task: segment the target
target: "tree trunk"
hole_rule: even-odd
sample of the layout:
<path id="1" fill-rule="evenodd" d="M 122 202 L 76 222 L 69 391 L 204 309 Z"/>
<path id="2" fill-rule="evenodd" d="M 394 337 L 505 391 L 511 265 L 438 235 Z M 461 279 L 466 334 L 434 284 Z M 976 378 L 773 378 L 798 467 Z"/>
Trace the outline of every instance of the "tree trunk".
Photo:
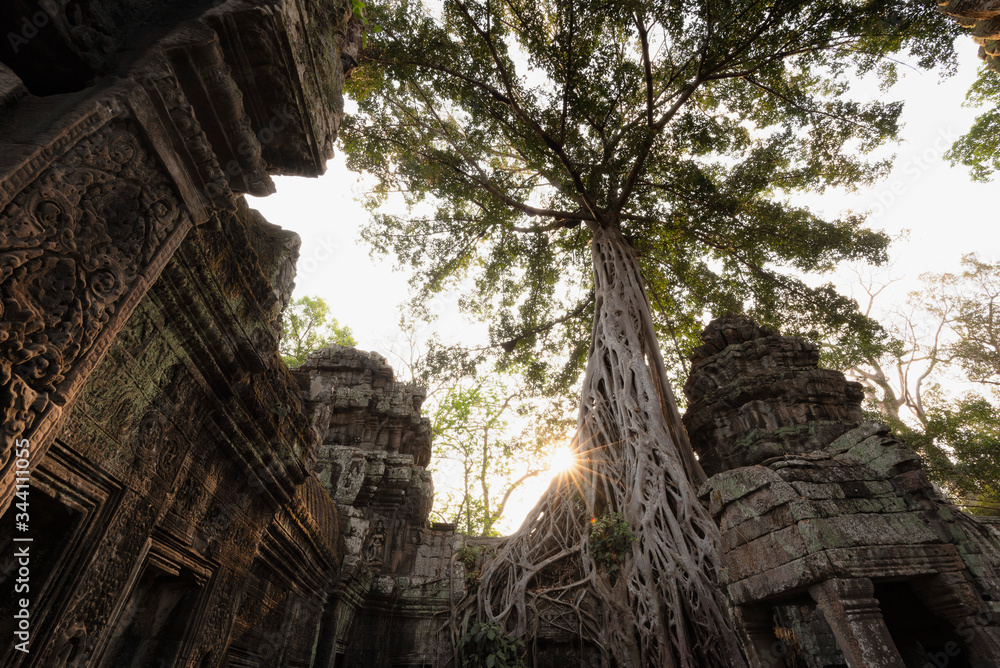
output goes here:
<path id="1" fill-rule="evenodd" d="M 595 318 L 592 344 L 582 392 L 576 445 L 579 455 L 578 471 L 558 477 L 520 528 L 506 543 L 484 572 L 477 597 L 479 617 L 500 622 L 516 637 L 534 637 L 541 609 L 547 623 L 565 626 L 602 649 L 606 665 L 702 668 L 746 666 L 718 577 L 721 565 L 718 528 L 696 498 L 696 486 L 705 479 L 684 432 L 655 337 L 649 305 L 634 250 L 615 227 L 594 229 Z M 621 513 L 636 537 L 615 574 L 591 556 L 589 521 L 609 512 Z"/>

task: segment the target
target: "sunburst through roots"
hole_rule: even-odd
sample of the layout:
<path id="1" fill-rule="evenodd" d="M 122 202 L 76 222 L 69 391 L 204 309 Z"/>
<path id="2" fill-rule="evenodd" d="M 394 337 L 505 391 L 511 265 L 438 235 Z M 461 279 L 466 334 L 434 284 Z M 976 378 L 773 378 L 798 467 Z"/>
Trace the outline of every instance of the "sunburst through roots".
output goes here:
<path id="1" fill-rule="evenodd" d="M 594 334 L 582 391 L 577 433 L 571 448 L 577 464 L 557 476 L 519 529 L 497 546 L 495 556 L 486 563 L 476 587 L 452 609 L 449 626 L 456 643 L 474 620 L 496 623 L 512 637 L 523 640 L 533 661 L 539 659 L 538 632 L 543 625 L 578 638 L 580 653 L 597 651 L 602 666 L 657 666 L 661 668 L 745 668 L 746 663 L 719 580 L 721 565 L 718 528 L 697 498 L 696 489 L 704 477 L 684 434 L 662 362 L 635 252 L 616 228 L 594 228 L 595 307 Z M 614 569 L 604 566 L 591 545 L 591 526 L 607 515 L 635 537 L 614 561 Z M 455 666 L 462 665 L 456 651 Z"/>

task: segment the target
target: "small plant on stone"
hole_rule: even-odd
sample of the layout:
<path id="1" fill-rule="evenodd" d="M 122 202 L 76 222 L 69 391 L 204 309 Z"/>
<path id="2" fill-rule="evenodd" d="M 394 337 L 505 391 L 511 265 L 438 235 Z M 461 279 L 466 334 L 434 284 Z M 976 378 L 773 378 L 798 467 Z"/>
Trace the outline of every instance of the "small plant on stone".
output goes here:
<path id="1" fill-rule="evenodd" d="M 468 593 L 477 589 L 481 578 L 481 574 L 480 570 L 477 566 L 480 559 L 487 549 L 483 546 L 479 546 L 463 545 L 456 553 L 456 558 L 465 567 L 465 587 Z"/>
<path id="2" fill-rule="evenodd" d="M 383 29 L 379 25 L 370 24 L 367 16 L 366 9 L 368 5 L 364 0 L 350 0 L 351 10 L 353 15 L 361 20 L 363 28 L 362 39 L 362 49 L 367 46 L 367 32 L 378 33 Z"/>
<path id="3" fill-rule="evenodd" d="M 635 535 L 621 513 L 615 512 L 608 512 L 600 517 L 591 519 L 590 534 L 590 551 L 592 556 L 608 575 L 615 576 L 618 572 L 622 561 L 628 553 L 631 543 L 637 539 Z"/>
<path id="4" fill-rule="evenodd" d="M 468 570 L 474 570 L 479 559 L 485 552 L 485 546 L 464 545 L 456 551 L 457 560 Z"/>
<path id="5" fill-rule="evenodd" d="M 526 668 L 520 657 L 523 649 L 522 642 L 506 634 L 501 626 L 494 622 L 475 622 L 458 644 L 463 668 Z"/>

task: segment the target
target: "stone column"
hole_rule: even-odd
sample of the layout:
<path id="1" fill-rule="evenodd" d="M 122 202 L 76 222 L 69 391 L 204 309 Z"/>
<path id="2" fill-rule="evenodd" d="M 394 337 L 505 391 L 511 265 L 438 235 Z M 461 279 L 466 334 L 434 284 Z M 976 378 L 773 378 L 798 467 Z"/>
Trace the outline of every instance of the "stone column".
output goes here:
<path id="1" fill-rule="evenodd" d="M 849 668 L 906 668 L 884 622 L 874 591 L 873 583 L 867 578 L 840 579 L 831 579 L 811 587 L 809 591 L 824 615 L 836 638 Z"/>

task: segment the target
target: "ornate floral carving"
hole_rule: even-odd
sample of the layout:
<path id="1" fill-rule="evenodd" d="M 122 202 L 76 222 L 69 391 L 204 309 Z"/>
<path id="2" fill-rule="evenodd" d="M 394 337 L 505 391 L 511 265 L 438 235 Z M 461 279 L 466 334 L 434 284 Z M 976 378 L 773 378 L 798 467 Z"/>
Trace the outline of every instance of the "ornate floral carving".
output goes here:
<path id="1" fill-rule="evenodd" d="M 179 209 L 177 198 L 150 155 L 142 148 L 134 131 L 124 124 L 106 125 L 81 141 L 62 158 L 43 171 L 29 188 L 17 195 L 0 214 L 0 356 L 0 413 L 4 414 L 6 445 L 30 428 L 33 417 L 45 409 L 71 368 L 91 350 L 103 329 L 171 231 L 188 215 Z"/>

